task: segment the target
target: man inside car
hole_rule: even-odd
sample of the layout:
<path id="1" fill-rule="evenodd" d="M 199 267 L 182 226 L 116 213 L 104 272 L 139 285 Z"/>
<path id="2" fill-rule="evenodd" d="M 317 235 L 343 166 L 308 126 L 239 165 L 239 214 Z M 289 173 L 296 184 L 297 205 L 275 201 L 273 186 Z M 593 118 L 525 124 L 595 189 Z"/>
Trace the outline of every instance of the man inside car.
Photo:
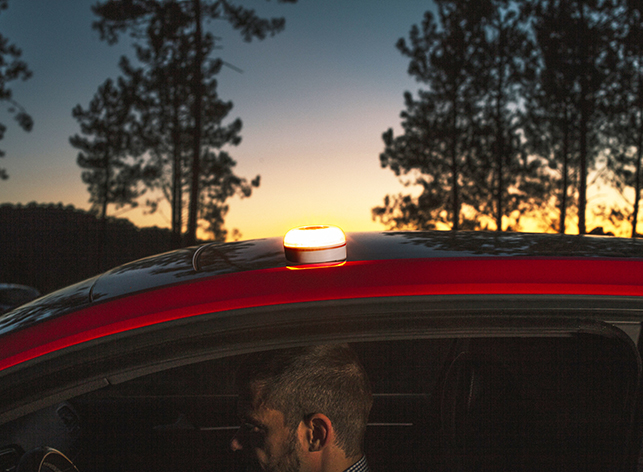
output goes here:
<path id="1" fill-rule="evenodd" d="M 336 344 L 264 352 L 250 356 L 239 369 L 236 380 L 239 397 L 239 414 L 242 424 L 231 442 L 232 449 L 244 454 L 250 469 L 278 472 L 310 471 L 315 472 L 368 472 L 363 446 L 367 421 L 372 403 L 372 393 L 366 373 L 354 351 L 348 345 Z"/>

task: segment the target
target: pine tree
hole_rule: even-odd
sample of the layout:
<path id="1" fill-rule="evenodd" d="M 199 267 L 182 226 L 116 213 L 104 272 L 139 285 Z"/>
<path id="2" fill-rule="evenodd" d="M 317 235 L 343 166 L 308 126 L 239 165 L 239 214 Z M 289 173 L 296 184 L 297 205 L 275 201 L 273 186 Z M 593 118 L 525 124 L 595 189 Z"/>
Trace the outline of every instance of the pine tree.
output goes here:
<path id="1" fill-rule="evenodd" d="M 72 111 L 73 117 L 79 122 L 82 135 L 77 134 L 69 138 L 71 145 L 80 150 L 77 159 L 78 165 L 84 169 L 82 176 L 83 182 L 87 184 L 93 211 L 104 221 L 107 216 L 108 205 L 115 204 L 117 209 L 127 205 L 136 206 L 138 197 L 145 192 L 144 181 L 155 177 L 154 167 L 145 166 L 141 155 L 144 149 L 139 138 L 140 132 L 135 113 L 136 97 L 133 92 L 135 86 L 120 79 L 115 83 L 109 78 L 99 88 L 86 110 L 78 104 Z"/>
<path id="2" fill-rule="evenodd" d="M 474 119 L 477 109 L 473 77 L 470 68 L 477 54 L 481 37 L 480 23 L 472 19 L 476 10 L 475 2 L 456 2 L 441 0 L 437 2 L 439 16 L 439 25 L 430 10 L 426 12 L 420 29 L 416 24 L 411 29 L 408 42 L 401 38 L 396 45 L 402 54 L 410 58 L 408 73 L 427 87 L 414 98 L 410 92 L 405 93 L 406 110 L 401 113 L 404 134 L 394 138 L 392 128 L 383 134 L 385 149 L 380 158 L 382 167 L 389 167 L 397 176 L 410 174 L 416 176 L 408 183 L 422 186 L 422 194 L 416 198 L 409 196 L 385 197 L 384 206 L 372 209 L 373 216 L 391 228 L 411 227 L 429 229 L 440 223 L 450 225 L 452 230 L 470 226 L 472 222 L 462 221 L 461 209 L 463 203 L 472 203 L 475 199 L 475 187 L 472 183 L 471 174 L 476 158 L 472 145 Z"/>
<path id="3" fill-rule="evenodd" d="M 478 3 L 477 10 L 483 33 L 478 54 L 471 71 L 475 79 L 476 98 L 480 106 L 474 122 L 476 133 L 475 145 L 480 165 L 475 166 L 475 177 L 471 180 L 478 185 L 476 193 L 479 197 L 478 210 L 479 217 L 494 218 L 496 231 L 503 231 L 503 218 L 517 211 L 519 215 L 530 212 L 541 205 L 544 195 L 535 183 L 541 177 L 538 173 L 541 164 L 522 152 L 522 137 L 524 117 L 524 107 L 521 100 L 528 83 L 534 80 L 534 69 L 531 59 L 534 53 L 534 46 L 529 36 L 526 22 L 515 5 L 505 0 L 485 0 Z M 515 228 L 508 222 L 508 229 Z"/>
<path id="4" fill-rule="evenodd" d="M 614 125 L 612 129 L 613 135 L 616 139 L 617 145 L 612 147 L 617 173 L 623 180 L 625 184 L 630 186 L 634 189 L 633 209 L 630 217 L 632 238 L 637 237 L 641 192 L 641 163 L 643 155 L 643 4 L 638 1 L 625 1 L 622 6 L 619 19 L 623 27 L 621 41 L 621 59 L 618 64 L 618 72 L 614 81 L 617 86 L 609 97 L 612 103 L 618 105 L 611 109 L 618 115 L 618 119 L 611 120 Z"/>
<path id="5" fill-rule="evenodd" d="M 405 110 L 402 114 L 404 134 L 395 138 L 391 129 L 383 135 L 385 150 L 380 156 L 382 167 L 389 167 L 398 175 L 412 175 L 414 180 L 405 182 L 421 186 L 422 194 L 415 198 L 407 195 L 387 196 L 384 207 L 373 208 L 373 216 L 392 228 L 431 228 L 450 225 L 452 229 L 494 227 L 501 232 L 504 218 L 517 209 L 520 214 L 530 211 L 542 203 L 543 191 L 538 184 L 540 163 L 522 152 L 522 121 L 521 94 L 526 82 L 533 80 L 534 72 L 528 57 L 533 54 L 533 46 L 528 37 L 527 28 L 515 5 L 503 0 L 487 0 L 460 2 L 443 0 L 438 2 L 439 24 L 428 11 L 421 29 L 412 27 L 409 46 L 403 39 L 397 44 L 402 53 L 411 58 L 409 73 L 426 86 L 415 98 L 409 93 L 405 94 Z M 516 224 L 507 224 L 507 229 L 517 228 Z"/>
<path id="6" fill-rule="evenodd" d="M 570 22 L 566 28 L 570 33 L 567 37 L 573 41 L 574 46 L 570 49 L 574 51 L 570 66 L 575 87 L 572 93 L 574 110 L 579 118 L 578 129 L 578 157 L 579 161 L 578 174 L 578 229 L 580 234 L 586 234 L 587 186 L 588 168 L 598 153 L 601 143 L 602 124 L 607 122 L 603 113 L 604 109 L 601 99 L 605 96 L 615 57 L 611 44 L 614 36 L 614 24 L 611 20 L 612 3 L 608 0 L 579 0 L 571 4 L 573 9 Z"/>
<path id="7" fill-rule="evenodd" d="M 195 243 L 198 217 L 219 214 L 221 220 L 225 212 L 215 210 L 226 208 L 222 201 L 206 197 L 213 195 L 220 197 L 237 193 L 249 196 L 251 187 L 260 184 L 257 177 L 250 184 L 236 176 L 232 179 L 226 178 L 235 162 L 220 150 L 226 144 L 238 144 L 241 121 L 237 120 L 228 125 L 221 124 L 233 104 L 220 101 L 216 93 L 216 75 L 224 62 L 213 57 L 216 38 L 211 32 L 203 32 L 203 21 L 208 20 L 224 20 L 241 33 L 244 40 L 261 39 L 283 30 L 285 22 L 283 18 L 263 19 L 252 10 L 225 0 L 106 0 L 95 5 L 92 9 L 99 18 L 93 25 L 110 44 L 116 42 L 120 34 L 129 33 L 137 42 L 138 57 L 147 77 L 146 101 L 151 108 L 143 114 L 156 115 L 157 131 L 165 135 L 150 136 L 150 142 L 156 144 L 152 148 L 162 163 L 161 168 L 171 167 L 172 183 L 173 229 L 181 225 L 183 187 L 185 183 L 184 168 L 188 169 L 189 194 L 187 232 L 184 243 L 190 245 Z M 229 182 L 228 189 L 204 188 L 204 184 L 217 186 L 223 182 Z M 219 238 L 224 234 L 219 223 L 213 223 Z M 230 167 L 225 171 L 211 162 L 225 163 Z M 220 176 L 205 174 L 217 170 L 222 171 Z M 215 205 L 209 209 L 202 206 L 209 203 Z M 292 3 L 297 0 L 281 0 Z"/>
<path id="8" fill-rule="evenodd" d="M 552 172 L 552 194 L 558 194 L 557 202 L 559 215 L 558 222 L 552 226 L 561 233 L 565 233 L 567 224 L 566 219 L 569 206 L 570 170 L 578 161 L 578 119 L 574 103 L 575 77 L 572 65 L 575 59 L 575 43 L 572 30 L 566 27 L 572 22 L 571 5 L 565 1 L 561 3 L 536 1 L 523 4 L 523 13 L 532 23 L 534 35 L 538 48 L 538 55 L 532 58 L 533 65 L 538 71 L 536 79 L 526 88 L 525 99 L 527 112 L 524 128 L 527 139 L 525 145 L 528 152 L 541 156 L 547 163 Z"/>
<path id="9" fill-rule="evenodd" d="M 577 184 L 574 192 L 577 196 L 578 230 L 580 234 L 586 233 L 587 193 L 588 173 L 595 159 L 608 144 L 611 124 L 615 116 L 608 99 L 613 84 L 615 69 L 618 59 L 618 24 L 615 20 L 616 3 L 611 0 L 579 0 L 570 2 L 561 0 L 535 0 L 524 3 L 525 12 L 530 15 L 541 56 L 539 72 L 540 81 L 537 87 L 533 87 L 527 100 L 532 120 L 529 138 L 531 146 L 539 151 L 552 168 L 561 171 L 561 181 L 559 202 L 560 216 L 559 231 L 564 233 L 569 203 L 570 178 L 575 173 Z"/>

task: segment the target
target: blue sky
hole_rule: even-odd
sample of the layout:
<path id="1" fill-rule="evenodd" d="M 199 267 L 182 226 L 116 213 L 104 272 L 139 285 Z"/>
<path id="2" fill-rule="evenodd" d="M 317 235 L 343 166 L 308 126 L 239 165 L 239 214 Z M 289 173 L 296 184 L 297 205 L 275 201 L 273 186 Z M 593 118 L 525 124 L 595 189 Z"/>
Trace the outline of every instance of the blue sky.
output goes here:
<path id="1" fill-rule="evenodd" d="M 242 74 L 226 67 L 219 76 L 219 96 L 235 103 L 229 119 L 242 118 L 242 144 L 228 150 L 237 161 L 236 173 L 250 179 L 260 173 L 262 184 L 249 199 L 231 199 L 226 227 L 240 229 L 244 239 L 281 234 L 295 225 L 325 223 L 339 225 L 347 231 L 383 229 L 371 220 L 370 208 L 380 204 L 385 194 L 407 191 L 388 169 L 380 169 L 381 135 L 389 126 L 398 129 L 404 90 L 416 91 L 418 86 L 406 73 L 408 62 L 394 46 L 433 4 L 427 1 L 341 0 L 301 0 L 295 5 L 259 0 L 246 0 L 244 4 L 267 16 L 285 16 L 286 30 L 272 38 L 247 44 L 223 22 L 212 23 L 207 27 L 222 39 L 221 57 L 242 70 Z M 0 32 L 23 50 L 23 57 L 35 74 L 30 81 L 13 84 L 14 96 L 35 119 L 34 131 L 26 134 L 13 123 L 5 108 L 0 108 L 0 121 L 9 127 L 0 147 L 7 152 L 0 165 L 8 170 L 11 179 L 0 183 L 0 202 L 60 202 L 88 209 L 88 194 L 75 161 L 77 152 L 68 143 L 68 137 L 78 132 L 78 124 L 70 115 L 76 103 L 86 107 L 102 81 L 118 75 L 118 57 L 133 54 L 126 41 L 112 47 L 99 40 L 98 33 L 91 29 L 93 0 L 9 0 L 9 9 L 0 14 Z M 164 205 L 156 215 L 146 215 L 139 209 L 120 214 L 141 226 L 169 226 L 169 207 Z"/>

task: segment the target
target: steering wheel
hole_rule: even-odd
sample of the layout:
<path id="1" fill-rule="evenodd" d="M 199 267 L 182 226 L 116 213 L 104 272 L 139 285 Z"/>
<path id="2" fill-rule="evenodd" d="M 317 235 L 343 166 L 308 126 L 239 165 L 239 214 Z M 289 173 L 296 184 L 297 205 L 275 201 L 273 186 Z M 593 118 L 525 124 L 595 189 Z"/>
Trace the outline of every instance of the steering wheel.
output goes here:
<path id="1" fill-rule="evenodd" d="M 23 455 L 19 462 L 16 472 L 79 472 L 75 465 L 62 453 L 55 449 L 47 447 L 39 447 L 28 452 Z"/>

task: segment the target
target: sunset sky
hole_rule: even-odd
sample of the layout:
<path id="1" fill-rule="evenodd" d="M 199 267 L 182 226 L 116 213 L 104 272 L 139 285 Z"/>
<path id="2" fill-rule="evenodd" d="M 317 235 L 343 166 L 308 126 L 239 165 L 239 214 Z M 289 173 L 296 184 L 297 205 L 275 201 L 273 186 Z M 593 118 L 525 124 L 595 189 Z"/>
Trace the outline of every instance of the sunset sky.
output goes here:
<path id="1" fill-rule="evenodd" d="M 236 174 L 251 179 L 261 174 L 261 185 L 249 199 L 232 199 L 225 227 L 241 231 L 244 239 L 280 235 L 293 226 L 317 223 L 337 224 L 347 231 L 375 230 L 384 228 L 371 220 L 371 208 L 381 204 L 385 194 L 406 191 L 390 170 L 380 168 L 379 155 L 383 148 L 381 133 L 391 126 L 398 130 L 404 90 L 417 91 L 418 85 L 406 73 L 408 62 L 395 48 L 395 42 L 416 23 L 433 3 L 419 0 L 396 2 L 385 0 L 302 0 L 293 5 L 261 0 L 248 0 L 243 3 L 266 16 L 285 16 L 286 31 L 260 42 L 245 43 L 224 22 L 206 26 L 222 39 L 221 57 L 244 73 L 225 67 L 219 77 L 219 96 L 235 104 L 229 119 L 242 118 L 242 144 L 228 150 L 237 161 Z M 11 119 L 5 107 L 0 109 L 0 122 L 9 126 L 0 146 L 7 154 L 0 162 L 10 175 L 10 180 L 0 182 L 0 202 L 23 203 L 63 203 L 88 210 L 88 194 L 76 162 L 77 151 L 69 145 L 68 137 L 80 131 L 70 112 L 77 103 L 85 107 L 106 78 L 118 76 L 117 62 L 121 55 L 133 56 L 127 41 L 110 47 L 91 29 L 93 0 L 9 0 L 9 9 L 0 14 L 0 32 L 23 50 L 23 57 L 35 75 L 25 83 L 12 83 L 13 95 L 35 119 L 34 131 L 25 134 Z M 170 215 L 169 205 L 163 205 L 155 215 L 146 215 L 140 210 L 113 212 L 139 225 L 169 227 Z"/>

